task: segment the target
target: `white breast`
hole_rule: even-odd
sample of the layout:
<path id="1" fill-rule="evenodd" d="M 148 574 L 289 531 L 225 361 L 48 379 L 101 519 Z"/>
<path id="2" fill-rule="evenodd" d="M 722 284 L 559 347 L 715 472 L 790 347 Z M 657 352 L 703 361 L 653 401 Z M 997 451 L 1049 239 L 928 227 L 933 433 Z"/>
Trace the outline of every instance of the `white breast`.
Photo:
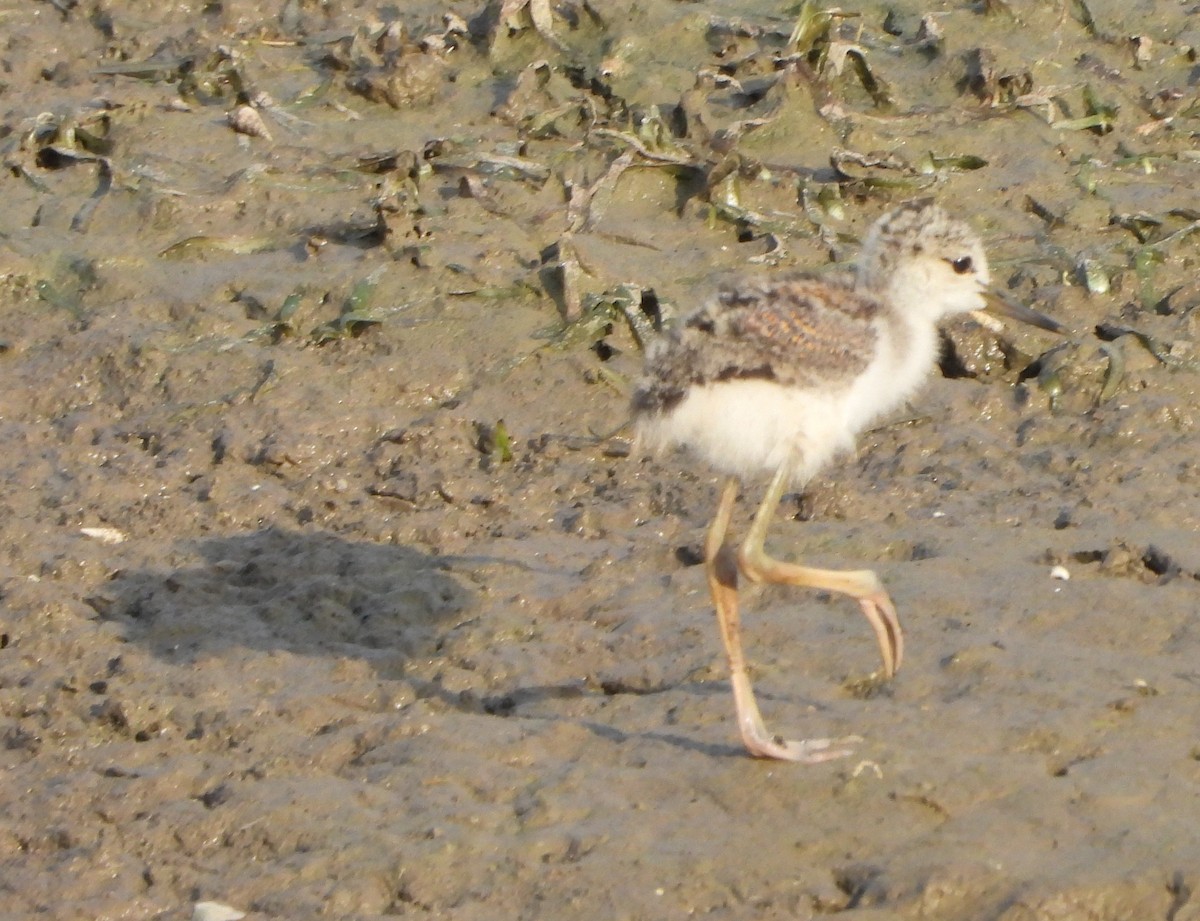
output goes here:
<path id="1" fill-rule="evenodd" d="M 848 383 L 822 388 L 785 387 L 768 380 L 735 380 L 692 387 L 679 404 L 664 414 L 650 414 L 638 419 L 637 439 L 643 448 L 652 452 L 676 445 L 686 445 L 717 470 L 742 477 L 773 474 L 783 464 L 790 465 L 793 486 L 803 484 L 836 455 L 853 451 L 857 434 L 874 420 L 898 406 L 916 390 L 932 366 L 936 352 L 936 330 L 929 327 L 890 331 L 877 337 L 879 351 L 862 374 Z"/>

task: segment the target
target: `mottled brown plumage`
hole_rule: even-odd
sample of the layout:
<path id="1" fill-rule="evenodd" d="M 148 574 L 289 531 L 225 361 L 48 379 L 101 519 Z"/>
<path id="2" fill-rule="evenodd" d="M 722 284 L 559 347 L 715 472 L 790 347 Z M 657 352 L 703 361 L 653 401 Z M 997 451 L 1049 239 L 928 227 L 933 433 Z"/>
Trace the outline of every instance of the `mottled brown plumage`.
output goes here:
<path id="1" fill-rule="evenodd" d="M 849 379 L 863 371 L 878 335 L 871 323 L 883 308 L 876 298 L 854 294 L 854 276 L 838 275 L 821 279 L 799 276 L 773 281 L 760 280 L 722 289 L 715 300 L 679 321 L 648 353 L 645 376 L 633 393 L 634 413 L 665 413 L 678 404 L 691 387 L 740 379 L 772 380 L 786 387 L 808 387 Z"/>

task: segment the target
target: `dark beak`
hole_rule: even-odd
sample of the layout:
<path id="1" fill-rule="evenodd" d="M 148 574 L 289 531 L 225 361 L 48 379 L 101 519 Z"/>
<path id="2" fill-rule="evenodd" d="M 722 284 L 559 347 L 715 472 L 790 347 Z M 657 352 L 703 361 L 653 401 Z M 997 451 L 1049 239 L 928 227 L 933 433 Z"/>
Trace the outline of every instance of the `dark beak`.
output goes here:
<path id="1" fill-rule="evenodd" d="M 1017 320 L 1057 334 L 1065 334 L 1069 331 L 1059 322 L 1017 301 L 1008 295 L 989 287 L 985 292 L 985 298 L 988 308 L 998 314 Z"/>

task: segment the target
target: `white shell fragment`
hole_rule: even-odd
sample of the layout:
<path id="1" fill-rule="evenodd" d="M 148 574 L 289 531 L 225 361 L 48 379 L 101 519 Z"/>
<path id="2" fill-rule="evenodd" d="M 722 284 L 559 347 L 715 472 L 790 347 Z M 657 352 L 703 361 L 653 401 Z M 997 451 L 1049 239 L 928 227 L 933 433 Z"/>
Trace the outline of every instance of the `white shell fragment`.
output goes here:
<path id="1" fill-rule="evenodd" d="M 230 906 L 215 902 L 199 902 L 194 905 L 192 921 L 239 921 L 244 918 L 246 913 Z"/>
<path id="2" fill-rule="evenodd" d="M 85 527 L 80 529 L 80 533 L 87 537 L 95 539 L 107 544 L 118 544 L 123 542 L 127 539 L 125 533 L 115 528 L 107 527 Z"/>
<path id="3" fill-rule="evenodd" d="M 1070 579 L 1070 575 L 1069 570 L 1064 566 L 1060 565 L 1056 565 L 1051 568 L 1050 573 L 1051 578 L 1056 580 L 1067 581 Z"/>
<path id="4" fill-rule="evenodd" d="M 232 111 L 228 115 L 228 123 L 236 132 L 253 137 L 259 137 L 268 140 L 272 140 L 272 136 L 257 109 L 248 105 L 242 105 Z"/>

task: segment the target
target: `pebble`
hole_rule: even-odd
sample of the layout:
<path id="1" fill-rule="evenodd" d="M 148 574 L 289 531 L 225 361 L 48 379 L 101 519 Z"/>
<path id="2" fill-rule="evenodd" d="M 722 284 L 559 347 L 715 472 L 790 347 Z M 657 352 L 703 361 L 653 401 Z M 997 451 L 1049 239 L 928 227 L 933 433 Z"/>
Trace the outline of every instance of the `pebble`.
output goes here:
<path id="1" fill-rule="evenodd" d="M 230 906 L 215 902 L 199 902 L 194 905 L 192 917 L 192 921 L 239 921 L 245 917 L 246 913 Z"/>

